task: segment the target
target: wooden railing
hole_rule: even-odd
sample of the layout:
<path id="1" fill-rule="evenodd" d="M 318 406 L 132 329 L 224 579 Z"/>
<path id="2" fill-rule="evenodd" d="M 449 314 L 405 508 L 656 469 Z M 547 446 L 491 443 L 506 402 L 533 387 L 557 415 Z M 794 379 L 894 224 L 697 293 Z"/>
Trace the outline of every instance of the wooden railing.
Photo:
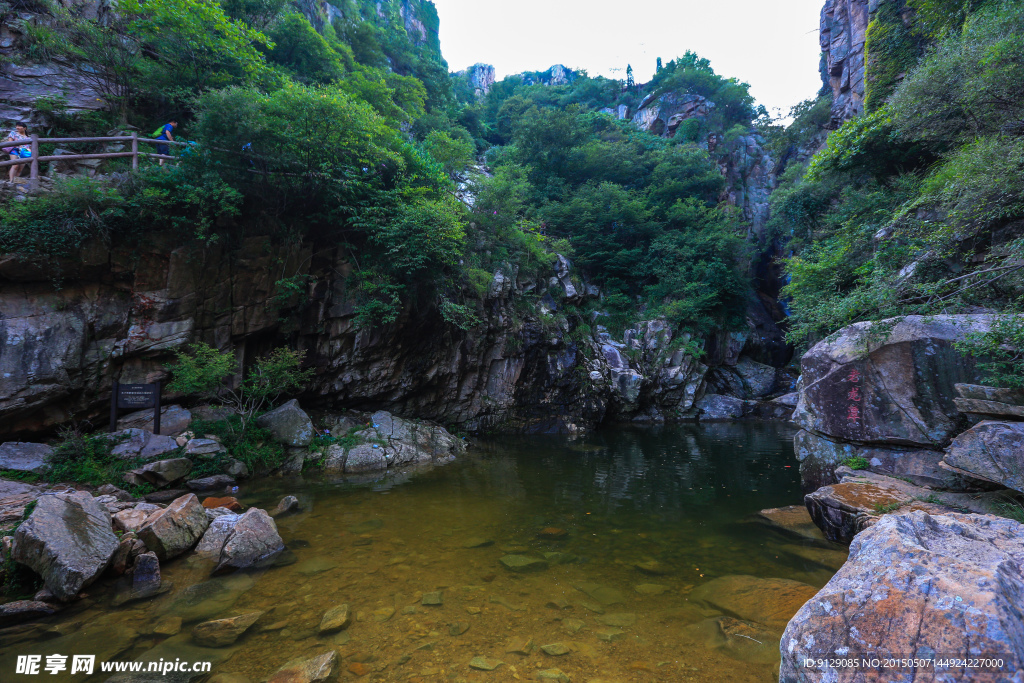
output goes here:
<path id="1" fill-rule="evenodd" d="M 188 143 L 168 140 L 144 138 L 133 132 L 130 136 L 89 137 L 69 138 L 40 138 L 36 135 L 32 135 L 29 141 L 12 141 L 0 142 L 0 149 L 30 145 L 31 157 L 0 162 L 0 167 L 29 164 L 30 168 L 29 184 L 31 189 L 36 190 L 39 184 L 39 162 L 87 160 L 91 159 L 132 158 L 132 170 L 138 169 L 139 157 L 174 160 L 175 156 L 139 151 L 139 144 L 187 146 Z M 73 143 L 98 143 L 131 142 L 131 151 L 82 154 L 68 154 L 40 156 L 38 147 L 42 143 L 64 144 Z"/>

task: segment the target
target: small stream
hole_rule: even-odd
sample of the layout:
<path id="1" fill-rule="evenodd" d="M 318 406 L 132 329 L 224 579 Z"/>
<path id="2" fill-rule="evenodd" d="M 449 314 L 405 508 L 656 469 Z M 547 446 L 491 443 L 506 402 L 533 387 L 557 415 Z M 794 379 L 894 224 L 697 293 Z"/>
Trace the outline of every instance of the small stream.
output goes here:
<path id="1" fill-rule="evenodd" d="M 757 510 L 802 502 L 790 427 L 768 423 L 723 423 L 649 428 L 614 427 L 583 437 L 498 437 L 479 440 L 459 462 L 414 473 L 344 480 L 315 476 L 247 481 L 238 495 L 242 503 L 272 509 L 283 495 L 297 495 L 305 510 L 276 522 L 289 550 L 286 565 L 210 579 L 207 567 L 180 557 L 161 568 L 170 589 L 159 597 L 112 608 L 112 589 L 106 582 L 86 589 L 90 596 L 47 621 L 0 631 L 0 677 L 4 681 L 107 681 L 111 673 L 12 675 L 17 654 L 96 654 L 98 659 L 211 661 L 213 673 L 237 674 L 254 683 L 264 681 L 286 662 L 334 649 L 340 655 L 337 680 L 431 681 L 533 681 L 539 671 L 558 669 L 573 683 L 678 681 L 771 682 L 778 669 L 779 626 L 723 634 L 721 619 L 735 616 L 689 598 L 710 580 L 736 575 L 797 580 L 819 589 L 845 557 L 843 550 L 788 537 L 749 519 Z M 196 623 L 256 611 L 265 613 L 234 645 L 222 648 L 198 647 L 189 635 Z M 321 635 L 317 630 L 325 610 L 348 602 L 355 618 L 347 630 Z M 509 554 L 546 558 L 548 568 L 529 573 L 510 572 L 498 560 Z M 491 672 L 468 667 L 474 657 L 503 662 Z M 774 595 L 746 596 L 762 608 Z M 181 674 L 124 680 L 179 680 Z"/>

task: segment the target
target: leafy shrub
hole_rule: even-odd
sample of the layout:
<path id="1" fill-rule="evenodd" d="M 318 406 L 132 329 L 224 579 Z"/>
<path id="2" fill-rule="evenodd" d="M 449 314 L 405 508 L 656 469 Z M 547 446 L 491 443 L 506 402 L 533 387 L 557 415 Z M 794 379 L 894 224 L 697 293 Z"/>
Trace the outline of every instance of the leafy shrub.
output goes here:
<path id="1" fill-rule="evenodd" d="M 152 487 L 147 484 L 137 486 L 128 484 L 123 481 L 123 474 L 145 463 L 139 459 L 123 459 L 112 454 L 113 448 L 124 439 L 107 434 L 87 434 L 75 429 L 63 429 L 60 434 L 60 440 L 55 447 L 49 459 L 49 467 L 42 476 L 49 482 L 73 482 L 97 486 L 112 482 L 130 492 L 139 495 L 152 491 Z"/>
<path id="2" fill-rule="evenodd" d="M 175 350 L 176 363 L 167 368 L 173 378 L 166 388 L 171 392 L 204 397 L 216 395 L 221 388 L 225 379 L 235 372 L 236 364 L 234 356 L 229 353 L 223 353 L 203 342 L 198 342 L 180 350 Z"/>
<path id="3" fill-rule="evenodd" d="M 1020 388 L 1024 387 L 1024 314 L 998 318 L 989 332 L 975 332 L 968 335 L 962 340 L 956 343 L 956 348 L 961 352 L 976 358 L 978 367 L 985 373 L 983 380 L 986 384 L 1001 387 Z"/>
<path id="4" fill-rule="evenodd" d="M 861 456 L 853 456 L 846 459 L 843 464 L 853 470 L 865 470 L 869 468 L 870 464 L 868 460 Z"/>
<path id="5" fill-rule="evenodd" d="M 284 462 L 285 448 L 273 439 L 273 435 L 267 430 L 255 424 L 253 420 L 243 421 L 241 416 L 233 415 L 227 419 L 212 421 L 194 420 L 190 428 L 197 434 L 210 434 L 218 437 L 225 448 L 228 456 L 234 457 L 244 463 L 252 474 L 266 473 L 278 467 Z M 224 454 L 197 462 L 198 471 L 206 475 L 212 475 L 223 471 Z"/>

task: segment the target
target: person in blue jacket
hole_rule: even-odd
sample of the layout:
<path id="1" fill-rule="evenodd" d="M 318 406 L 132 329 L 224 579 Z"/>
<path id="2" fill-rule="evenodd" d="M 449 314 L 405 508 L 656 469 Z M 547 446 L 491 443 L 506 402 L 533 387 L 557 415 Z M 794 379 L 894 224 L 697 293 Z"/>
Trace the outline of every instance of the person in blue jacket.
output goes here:
<path id="1" fill-rule="evenodd" d="M 172 119 L 162 126 L 155 132 L 157 134 L 155 139 L 174 141 L 173 131 L 177 127 L 178 123 L 176 119 Z M 156 153 L 162 155 L 170 155 L 170 145 L 156 145 Z M 164 159 L 160 159 L 158 164 L 163 165 Z"/>

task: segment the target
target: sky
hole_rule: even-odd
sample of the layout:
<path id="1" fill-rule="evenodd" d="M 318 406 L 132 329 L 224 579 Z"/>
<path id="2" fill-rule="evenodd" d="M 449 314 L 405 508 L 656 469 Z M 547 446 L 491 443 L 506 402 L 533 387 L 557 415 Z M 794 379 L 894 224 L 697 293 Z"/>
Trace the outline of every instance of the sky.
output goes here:
<path id="1" fill-rule="evenodd" d="M 605 0 L 434 0 L 440 19 L 441 52 L 454 72 L 478 62 L 493 64 L 498 80 L 509 74 L 546 69 L 555 63 L 586 70 L 589 74 L 624 79 L 627 63 L 632 65 L 636 82 L 644 82 L 653 75 L 659 55 L 666 63 L 689 49 L 708 59 L 717 73 L 749 83 L 754 97 L 774 114 L 786 114 L 791 106 L 814 96 L 821 85 L 817 69 L 820 50 L 818 42 L 819 13 L 825 0 L 647 0 L 640 2 L 609 2 Z"/>

